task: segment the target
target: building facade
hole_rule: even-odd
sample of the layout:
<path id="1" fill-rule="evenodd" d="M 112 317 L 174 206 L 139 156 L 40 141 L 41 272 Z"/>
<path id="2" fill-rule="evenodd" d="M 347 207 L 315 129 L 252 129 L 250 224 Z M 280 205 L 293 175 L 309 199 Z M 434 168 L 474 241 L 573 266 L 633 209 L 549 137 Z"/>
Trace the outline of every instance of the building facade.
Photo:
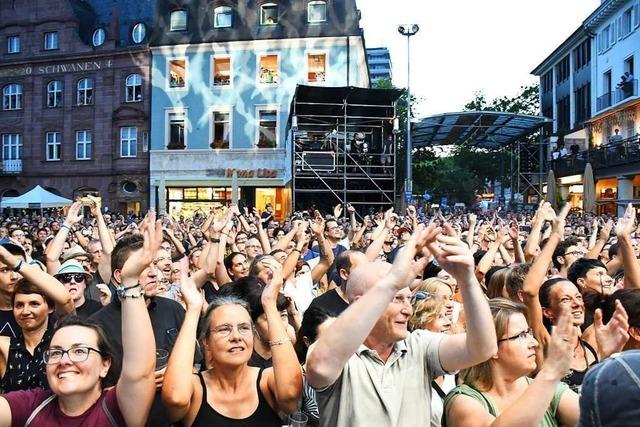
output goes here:
<path id="1" fill-rule="evenodd" d="M 260 1 L 238 2 L 200 0 L 176 6 L 174 2 L 159 1 L 159 20 L 152 38 L 152 87 L 150 177 L 153 205 L 160 211 L 189 215 L 199 210 L 207 212 L 212 203 L 239 200 L 242 204 L 264 208 L 265 203 L 272 203 L 279 217 L 290 211 L 291 148 L 287 142 L 286 128 L 292 97 L 298 84 L 369 87 L 369 81 L 362 32 L 359 26 L 359 13 L 353 0 L 325 1 Z"/>
<path id="2" fill-rule="evenodd" d="M 154 3 L 146 0 L 131 4 L 123 0 L 115 2 L 70 0 L 31 0 L 22 2 L 2 2 L 0 10 L 0 43 L 0 84 L 3 100 L 0 116 L 0 136 L 2 143 L 2 171 L 0 175 L 0 196 L 18 196 L 39 184 L 55 193 L 68 198 L 76 198 L 88 193 L 100 196 L 105 207 L 121 211 L 139 211 L 147 209 L 148 190 L 149 70 L 150 57 L 146 43 L 153 24 Z"/>
<path id="3" fill-rule="evenodd" d="M 384 47 L 379 47 L 375 48 L 369 48 L 366 50 L 367 54 L 367 58 L 372 87 L 374 87 L 377 82 L 385 79 L 392 80 L 392 67 L 390 55 L 388 48 Z"/>
<path id="4" fill-rule="evenodd" d="M 580 82 L 590 82 L 588 86 L 581 86 L 570 80 L 570 94 L 575 102 L 570 102 L 569 119 L 577 121 L 578 104 L 584 108 L 586 118 L 581 115 L 583 127 L 578 133 L 573 129 L 563 135 L 566 152 L 558 152 L 553 157 L 554 147 L 550 146 L 551 164 L 559 180 L 560 195 L 578 207 L 582 205 L 583 172 L 587 163 L 591 163 L 594 172 L 598 212 L 620 215 L 628 203 L 640 204 L 640 150 L 638 146 L 640 135 L 640 101 L 637 76 L 640 71 L 636 63 L 640 60 L 640 0 L 604 0 L 594 12 L 584 20 L 581 27 L 574 35 L 581 34 L 573 40 L 574 50 L 587 43 L 585 37 L 589 40 L 590 53 L 587 59 L 589 64 L 579 77 Z M 554 114 L 554 131 L 557 138 L 565 112 L 555 109 Z M 546 81 L 544 73 L 538 73 L 541 77 L 541 93 Z M 570 75 L 575 76 L 575 66 L 573 60 L 570 64 Z M 549 110 L 542 97 L 542 114 Z M 581 102 L 584 96 L 590 98 L 588 107 Z M 559 89 L 554 78 L 553 94 Z M 579 92 L 581 87 L 588 87 L 584 94 Z M 572 45 L 571 38 L 562 45 Z M 535 71 L 543 71 L 540 66 Z"/>

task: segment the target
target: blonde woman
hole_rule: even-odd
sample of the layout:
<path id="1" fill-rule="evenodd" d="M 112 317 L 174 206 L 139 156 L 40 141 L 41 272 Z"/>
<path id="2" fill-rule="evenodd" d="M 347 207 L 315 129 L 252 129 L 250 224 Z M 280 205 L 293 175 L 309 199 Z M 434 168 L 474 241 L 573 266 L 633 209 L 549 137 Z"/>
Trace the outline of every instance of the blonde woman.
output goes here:
<path id="1" fill-rule="evenodd" d="M 447 307 L 445 298 L 436 294 L 423 291 L 416 291 L 412 298 L 412 304 L 413 312 L 408 325 L 410 331 L 414 331 L 420 329 L 427 330 L 436 333 L 448 333 L 451 329 L 452 324 L 447 314 Z M 455 375 L 445 374 L 447 375 L 437 377 L 432 381 L 431 418 L 430 422 L 432 427 L 440 427 L 443 410 L 443 400 L 447 393 L 455 387 Z"/>
<path id="2" fill-rule="evenodd" d="M 460 333 L 465 331 L 463 320 L 462 306 L 463 305 L 453 300 L 454 293 L 450 285 L 446 282 L 438 278 L 430 278 L 423 281 L 415 290 L 426 292 L 431 295 L 438 295 L 444 299 L 445 309 L 447 317 L 450 319 L 452 324 L 449 333 Z"/>

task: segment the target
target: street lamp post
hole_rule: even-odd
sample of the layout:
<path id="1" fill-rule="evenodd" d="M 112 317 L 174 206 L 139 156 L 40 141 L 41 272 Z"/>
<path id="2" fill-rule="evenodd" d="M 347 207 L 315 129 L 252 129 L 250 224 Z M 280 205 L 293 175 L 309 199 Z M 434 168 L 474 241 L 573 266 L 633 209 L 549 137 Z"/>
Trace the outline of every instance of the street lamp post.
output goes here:
<path id="1" fill-rule="evenodd" d="M 398 32 L 402 35 L 407 37 L 407 124 L 406 147 L 406 175 L 405 192 L 408 203 L 410 195 L 412 193 L 412 151 L 411 128 L 410 122 L 411 114 L 411 103 L 410 80 L 410 37 L 416 34 L 419 30 L 419 26 L 415 24 L 406 24 L 398 26 Z"/>

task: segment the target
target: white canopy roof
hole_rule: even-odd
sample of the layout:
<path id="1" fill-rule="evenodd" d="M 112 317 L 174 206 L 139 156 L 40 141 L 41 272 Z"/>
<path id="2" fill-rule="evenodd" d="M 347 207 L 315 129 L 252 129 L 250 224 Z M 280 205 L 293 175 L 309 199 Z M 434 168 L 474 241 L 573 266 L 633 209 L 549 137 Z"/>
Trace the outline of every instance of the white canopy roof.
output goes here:
<path id="1" fill-rule="evenodd" d="M 36 209 L 58 207 L 70 205 L 74 201 L 55 195 L 38 185 L 28 192 L 18 197 L 4 198 L 3 199 L 0 205 L 1 208 L 27 208 Z"/>

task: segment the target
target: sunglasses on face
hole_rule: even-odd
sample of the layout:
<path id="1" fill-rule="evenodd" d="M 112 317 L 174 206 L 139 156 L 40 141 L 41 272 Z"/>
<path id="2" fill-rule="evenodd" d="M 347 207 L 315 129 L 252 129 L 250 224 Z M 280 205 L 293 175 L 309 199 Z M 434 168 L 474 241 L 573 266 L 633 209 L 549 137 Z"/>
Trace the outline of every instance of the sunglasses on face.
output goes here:
<path id="1" fill-rule="evenodd" d="M 63 274 L 59 276 L 58 276 L 62 282 L 67 283 L 71 282 L 72 278 L 76 283 L 84 282 L 85 278 L 84 274 L 78 274 L 80 273 L 75 274 L 71 273 L 66 273 L 68 274 Z"/>

